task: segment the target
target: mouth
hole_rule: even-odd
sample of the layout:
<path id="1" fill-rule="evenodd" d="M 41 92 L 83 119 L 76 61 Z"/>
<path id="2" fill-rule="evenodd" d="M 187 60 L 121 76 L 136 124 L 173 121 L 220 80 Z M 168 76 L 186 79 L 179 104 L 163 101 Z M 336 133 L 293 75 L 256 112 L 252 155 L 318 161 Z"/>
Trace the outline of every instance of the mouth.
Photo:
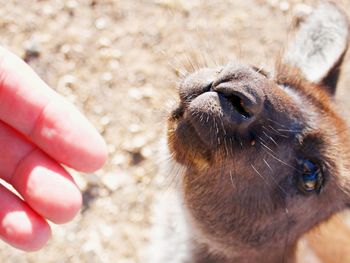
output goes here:
<path id="1" fill-rule="evenodd" d="M 231 94 L 217 93 L 219 98 L 221 99 L 221 103 L 219 104 L 225 104 L 225 105 L 230 107 L 230 111 L 239 115 L 244 119 L 248 119 L 252 117 L 253 115 L 248 109 L 246 100 L 240 96 L 235 94 Z M 173 110 L 171 114 L 171 119 L 176 120 L 183 118 L 186 112 L 190 106 L 191 102 L 186 105 L 182 102 L 178 105 L 178 107 Z"/>
<path id="2" fill-rule="evenodd" d="M 249 99 L 242 94 L 220 92 L 214 91 L 208 91 L 192 99 L 192 101 L 182 102 L 171 112 L 170 122 L 172 125 L 174 134 L 179 140 L 188 142 L 191 139 L 190 145 L 195 146 L 198 148 L 213 151 L 222 145 L 221 143 L 228 140 L 231 141 L 236 138 L 238 133 L 242 133 L 239 129 L 245 122 L 248 125 L 253 118 L 253 113 L 248 110 L 246 105 L 249 104 Z M 246 136 L 240 134 L 242 138 Z"/>
<path id="3" fill-rule="evenodd" d="M 167 138 L 168 146 L 171 153 L 172 158 L 180 164 L 189 165 L 189 167 L 204 167 L 210 162 L 212 150 L 213 150 L 203 139 L 198 132 L 192 123 L 191 119 L 187 117 L 187 114 L 182 104 L 178 108 L 174 109 L 168 121 L 168 125 Z"/>

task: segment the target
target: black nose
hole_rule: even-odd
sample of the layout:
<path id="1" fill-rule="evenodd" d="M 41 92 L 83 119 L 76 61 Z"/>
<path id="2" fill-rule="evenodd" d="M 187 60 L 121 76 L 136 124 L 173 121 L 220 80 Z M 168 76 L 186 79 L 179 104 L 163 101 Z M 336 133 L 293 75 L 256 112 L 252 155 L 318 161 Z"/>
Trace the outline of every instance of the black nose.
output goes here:
<path id="1" fill-rule="evenodd" d="M 221 106 L 224 114 L 230 116 L 228 121 L 234 124 L 238 124 L 245 126 L 257 119 L 262 111 L 265 98 L 263 88 L 267 81 L 266 77 L 260 74 L 250 67 L 238 64 L 230 64 L 225 67 L 217 78 L 212 84 L 211 90 L 217 92 L 219 97 Z"/>
<path id="2" fill-rule="evenodd" d="M 230 121 L 231 121 L 237 124 L 249 123 L 256 119 L 261 112 L 263 107 L 264 97 L 263 92 L 259 88 L 254 81 L 240 80 L 232 79 L 234 80 L 228 80 L 224 82 L 213 82 L 211 90 L 217 92 L 219 97 L 221 106 L 224 114 L 231 116 Z"/>
<path id="3" fill-rule="evenodd" d="M 189 76 L 180 87 L 180 97 L 185 110 L 184 116 L 190 123 L 204 143 L 211 145 L 216 145 L 224 137 L 233 135 L 237 133 L 244 134 L 249 134 L 249 126 L 261 117 L 264 107 L 265 97 L 264 90 L 266 90 L 267 81 L 266 77 L 260 74 L 250 67 L 234 64 L 227 66 L 219 71 L 206 69 Z"/>

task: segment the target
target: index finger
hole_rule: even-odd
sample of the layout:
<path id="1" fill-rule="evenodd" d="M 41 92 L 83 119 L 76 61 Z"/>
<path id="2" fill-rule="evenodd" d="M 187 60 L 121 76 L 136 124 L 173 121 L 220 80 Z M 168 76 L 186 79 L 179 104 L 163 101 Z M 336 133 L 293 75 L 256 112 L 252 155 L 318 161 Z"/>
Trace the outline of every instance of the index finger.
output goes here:
<path id="1" fill-rule="evenodd" d="M 107 152 L 105 142 L 96 130 L 76 108 L 47 86 L 35 73 L 29 66 L 16 56 L 5 49 L 0 47 L 0 119 L 20 132 L 45 152 L 59 162 L 81 171 L 88 172 L 96 170 L 102 166 L 107 157 Z"/>

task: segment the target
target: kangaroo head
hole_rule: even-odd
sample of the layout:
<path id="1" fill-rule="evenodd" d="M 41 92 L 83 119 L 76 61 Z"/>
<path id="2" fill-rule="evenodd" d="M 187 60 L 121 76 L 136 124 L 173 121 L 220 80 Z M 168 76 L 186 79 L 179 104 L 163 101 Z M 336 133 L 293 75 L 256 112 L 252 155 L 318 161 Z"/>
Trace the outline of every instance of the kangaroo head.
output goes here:
<path id="1" fill-rule="evenodd" d="M 198 238 L 214 250 L 229 256 L 240 250 L 254 251 L 291 246 L 304 233 L 336 212 L 346 208 L 350 203 L 350 149 L 348 127 L 340 116 L 341 112 L 335 103 L 334 96 L 341 63 L 348 44 L 348 22 L 346 17 L 334 4 L 326 3 L 314 11 L 299 28 L 283 59 L 279 61 L 273 73 L 269 74 L 257 68 L 232 62 L 224 67 L 202 69 L 188 76 L 180 85 L 179 91 L 180 101 L 178 106 L 171 114 L 168 121 L 168 145 L 174 159 L 186 168 L 181 177 L 181 185 L 185 206 Z"/>

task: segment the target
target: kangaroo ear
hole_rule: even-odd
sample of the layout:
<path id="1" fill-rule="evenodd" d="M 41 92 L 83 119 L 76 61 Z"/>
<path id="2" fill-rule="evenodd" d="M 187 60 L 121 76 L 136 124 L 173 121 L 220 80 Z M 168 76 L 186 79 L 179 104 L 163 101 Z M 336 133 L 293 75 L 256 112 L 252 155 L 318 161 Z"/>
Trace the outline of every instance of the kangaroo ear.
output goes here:
<path id="1" fill-rule="evenodd" d="M 299 26 L 294 39 L 288 47 L 283 60 L 285 64 L 292 66 L 300 70 L 305 79 L 311 82 L 324 85 L 332 95 L 335 92 L 342 62 L 348 46 L 349 36 L 349 22 L 346 14 L 342 11 L 333 3 L 327 2 L 322 4 L 309 15 Z"/>

